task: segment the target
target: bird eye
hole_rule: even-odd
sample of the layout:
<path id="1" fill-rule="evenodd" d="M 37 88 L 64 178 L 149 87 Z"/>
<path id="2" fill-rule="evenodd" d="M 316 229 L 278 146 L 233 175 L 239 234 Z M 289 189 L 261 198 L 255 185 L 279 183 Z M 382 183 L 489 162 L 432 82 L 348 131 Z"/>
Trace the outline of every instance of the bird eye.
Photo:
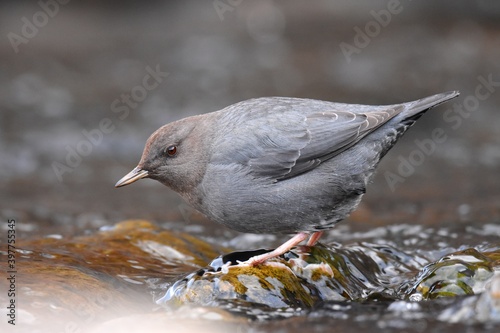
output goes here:
<path id="1" fill-rule="evenodd" d="M 173 145 L 172 145 L 166 148 L 166 154 L 169 156 L 174 156 L 177 152 L 177 146 Z"/>

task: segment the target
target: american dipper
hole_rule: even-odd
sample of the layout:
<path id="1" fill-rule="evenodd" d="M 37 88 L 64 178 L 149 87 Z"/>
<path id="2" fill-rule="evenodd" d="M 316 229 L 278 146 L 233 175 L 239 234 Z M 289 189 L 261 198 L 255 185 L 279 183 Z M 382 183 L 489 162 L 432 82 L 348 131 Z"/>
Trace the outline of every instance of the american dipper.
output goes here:
<path id="1" fill-rule="evenodd" d="M 459 95 L 458 90 L 434 95 L 409 103 L 380 106 L 346 104 L 307 99 L 278 97 L 258 98 L 237 103 L 218 111 L 186 118 L 164 125 L 152 134 L 147 142 L 138 166 L 117 182 L 116 187 L 125 186 L 143 178 L 150 178 L 159 181 L 177 192 L 190 204 L 210 219 L 240 232 L 255 233 L 297 233 L 294 237 L 274 250 L 249 259 L 249 264 L 256 265 L 286 252 L 310 236 L 307 245 L 315 245 L 323 232 L 345 218 L 358 206 L 379 161 L 414 122 L 427 110 Z"/>

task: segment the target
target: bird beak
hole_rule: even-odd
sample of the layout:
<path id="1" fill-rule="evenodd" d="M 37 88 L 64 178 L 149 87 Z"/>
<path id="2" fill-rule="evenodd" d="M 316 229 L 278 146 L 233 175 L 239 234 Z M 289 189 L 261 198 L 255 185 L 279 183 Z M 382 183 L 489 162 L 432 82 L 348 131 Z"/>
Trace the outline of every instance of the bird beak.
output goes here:
<path id="1" fill-rule="evenodd" d="M 116 188 L 131 184 L 132 183 L 140 179 L 148 177 L 148 171 L 140 169 L 141 168 L 137 167 L 130 172 L 118 181 L 115 185 Z"/>

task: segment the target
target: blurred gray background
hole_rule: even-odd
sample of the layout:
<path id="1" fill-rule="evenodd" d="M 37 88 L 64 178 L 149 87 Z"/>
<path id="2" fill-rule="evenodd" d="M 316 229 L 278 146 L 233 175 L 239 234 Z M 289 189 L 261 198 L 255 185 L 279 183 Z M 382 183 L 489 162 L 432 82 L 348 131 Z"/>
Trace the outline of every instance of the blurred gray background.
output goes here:
<path id="1" fill-rule="evenodd" d="M 388 104 L 409 101 L 443 91 L 461 90 L 461 97 L 427 113 L 385 158 L 360 208 L 350 219 L 353 227 L 370 227 L 392 223 L 436 224 L 498 222 L 500 218 L 499 166 L 500 162 L 500 3 L 493 1 L 281 1 L 84 1 L 73 1 L 63 4 L 55 0 L 0 2 L 0 212 L 3 219 L 15 217 L 19 220 L 18 231 L 24 236 L 51 233 L 73 233 L 130 218 L 147 218 L 158 222 L 205 223 L 203 217 L 193 214 L 172 191 L 149 179 L 121 189 L 114 189 L 115 182 L 136 165 L 148 136 L 163 124 L 186 116 L 213 111 L 245 99 L 264 96 L 292 96 L 362 104 Z M 436 127 L 444 131 L 447 138 L 425 153 L 415 141 L 429 142 Z M 412 171 L 391 187 L 387 180 L 388 172 L 401 176 L 402 161 L 412 159 Z M 489 79 L 498 85 L 483 85 Z"/>

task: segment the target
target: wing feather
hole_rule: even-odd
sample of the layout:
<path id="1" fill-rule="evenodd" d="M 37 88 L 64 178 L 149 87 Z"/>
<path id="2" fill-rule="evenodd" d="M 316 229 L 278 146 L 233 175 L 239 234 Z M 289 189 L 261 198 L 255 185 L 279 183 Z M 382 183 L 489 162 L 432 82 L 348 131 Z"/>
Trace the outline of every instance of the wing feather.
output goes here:
<path id="1" fill-rule="evenodd" d="M 392 106 L 384 109 L 360 113 L 339 110 L 309 113 L 305 115 L 295 112 L 288 112 L 284 109 L 277 112 L 266 112 L 260 117 L 254 113 L 250 118 L 246 120 L 243 129 L 238 129 L 237 138 L 227 143 L 224 148 L 234 152 L 230 154 L 221 154 L 219 157 L 225 156 L 225 161 L 219 160 L 216 152 L 213 156 L 215 162 L 222 163 L 236 163 L 247 172 L 257 177 L 266 177 L 276 181 L 284 180 L 306 172 L 316 167 L 325 161 L 339 154 L 355 144 L 364 137 L 384 124 L 403 110 L 403 106 Z"/>

